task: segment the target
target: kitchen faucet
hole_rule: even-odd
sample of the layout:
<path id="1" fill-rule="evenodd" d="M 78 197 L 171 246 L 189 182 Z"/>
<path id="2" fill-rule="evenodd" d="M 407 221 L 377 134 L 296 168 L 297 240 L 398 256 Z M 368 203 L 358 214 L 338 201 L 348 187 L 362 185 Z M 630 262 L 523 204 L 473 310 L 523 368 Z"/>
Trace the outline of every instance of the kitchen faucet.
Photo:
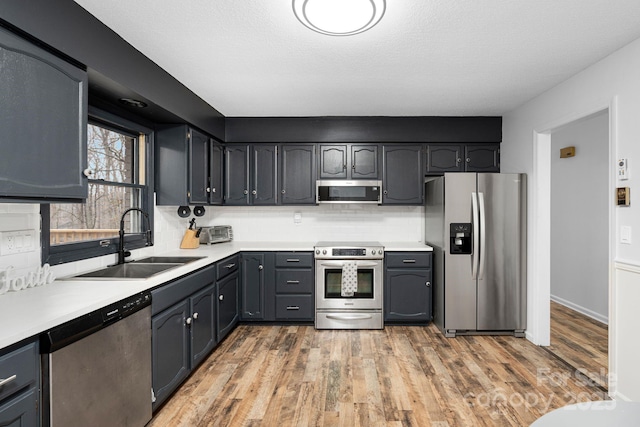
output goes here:
<path id="1" fill-rule="evenodd" d="M 151 246 L 151 232 L 148 214 L 141 209 L 137 208 L 129 208 L 123 212 L 120 222 L 119 235 L 118 259 L 117 264 L 125 264 L 125 258 L 130 255 L 130 251 L 125 251 L 124 244 L 124 238 L 125 234 L 124 229 L 124 219 L 127 213 L 131 211 L 139 211 L 144 217 L 146 222 L 147 230 L 145 231 L 146 241 L 145 246 Z"/>

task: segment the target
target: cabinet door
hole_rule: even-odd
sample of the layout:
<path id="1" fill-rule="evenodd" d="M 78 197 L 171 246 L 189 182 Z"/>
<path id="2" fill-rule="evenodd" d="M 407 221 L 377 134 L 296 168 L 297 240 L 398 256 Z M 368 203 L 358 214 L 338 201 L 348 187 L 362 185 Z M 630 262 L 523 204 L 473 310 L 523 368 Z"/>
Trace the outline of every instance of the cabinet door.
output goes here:
<path id="1" fill-rule="evenodd" d="M 424 179 L 422 165 L 421 145 L 385 145 L 383 148 L 383 204 L 419 204 L 423 203 Z"/>
<path id="2" fill-rule="evenodd" d="M 152 317 L 152 376 L 153 388 L 156 400 L 152 407 L 157 408 L 188 375 L 190 371 L 189 346 L 189 331 L 186 325 L 186 321 L 189 311 L 189 301 L 184 301 Z"/>
<path id="3" fill-rule="evenodd" d="M 238 307 L 238 297 L 239 277 L 237 273 L 234 273 L 217 282 L 217 314 L 218 318 L 217 327 L 218 331 L 217 338 L 219 342 L 232 330 L 237 323 L 239 318 Z"/>
<path id="4" fill-rule="evenodd" d="M 17 199 L 42 198 L 46 200 L 70 200 L 79 201 L 87 197 L 88 181 L 83 171 L 87 168 L 87 73 L 82 70 L 0 27 L 0 58 L 2 81 L 0 93 L 0 192 L 0 197 Z"/>
<path id="5" fill-rule="evenodd" d="M 468 172 L 500 172 L 499 153 L 499 144 L 491 144 L 489 145 L 465 145 L 465 156 L 466 170 Z"/>
<path id="6" fill-rule="evenodd" d="M 14 397 L 0 404 L 0 426 L 15 427 L 28 427 L 37 426 L 39 421 L 37 396 L 36 389 L 30 387 L 26 392 L 18 394 Z"/>
<path id="7" fill-rule="evenodd" d="M 223 157 L 223 149 L 221 145 L 212 142 L 210 146 L 209 182 L 209 204 L 214 205 L 223 205 L 223 172 L 224 168 Z"/>
<path id="8" fill-rule="evenodd" d="M 356 179 L 378 179 L 379 175 L 378 158 L 378 145 L 353 145 L 350 147 L 351 161 L 351 178 Z"/>
<path id="9" fill-rule="evenodd" d="M 315 145 L 311 144 L 303 145 L 281 145 L 281 162 L 279 163 L 280 177 L 280 182 L 281 204 L 315 204 L 315 189 L 316 178 L 315 155 Z"/>
<path id="10" fill-rule="evenodd" d="M 319 152 L 320 162 L 319 179 L 346 179 L 348 175 L 347 160 L 347 145 L 319 145 Z"/>
<path id="11" fill-rule="evenodd" d="M 385 273 L 385 319 L 390 321 L 397 320 L 413 322 L 431 321 L 432 301 L 431 270 L 419 269 L 388 269 Z"/>
<path id="12" fill-rule="evenodd" d="M 251 172 L 250 174 L 251 188 L 250 200 L 252 205 L 275 205 L 277 200 L 277 189 L 276 185 L 277 175 L 277 147 L 274 145 L 256 145 L 251 147 Z"/>
<path id="13" fill-rule="evenodd" d="M 189 203 L 192 204 L 204 205 L 208 203 L 208 162 L 209 164 L 208 156 L 209 140 L 207 136 L 196 130 L 189 128 Z"/>
<path id="14" fill-rule="evenodd" d="M 217 342 L 216 317 L 216 288 L 214 283 L 190 297 L 189 301 L 190 305 L 191 321 L 191 369 L 197 366 L 209 353 L 215 346 Z"/>
<path id="15" fill-rule="evenodd" d="M 249 159 L 248 152 L 248 146 L 234 146 L 225 147 L 225 182 L 224 203 L 228 205 L 245 205 L 249 204 L 248 177 L 248 164 Z"/>
<path id="16" fill-rule="evenodd" d="M 427 148 L 427 164 L 426 173 L 460 172 L 464 171 L 463 152 L 463 147 L 460 145 L 429 145 Z"/>
<path id="17" fill-rule="evenodd" d="M 262 253 L 243 253 L 241 263 L 242 267 L 241 310 L 241 316 L 242 320 L 263 320 L 265 311 L 265 255 Z"/>

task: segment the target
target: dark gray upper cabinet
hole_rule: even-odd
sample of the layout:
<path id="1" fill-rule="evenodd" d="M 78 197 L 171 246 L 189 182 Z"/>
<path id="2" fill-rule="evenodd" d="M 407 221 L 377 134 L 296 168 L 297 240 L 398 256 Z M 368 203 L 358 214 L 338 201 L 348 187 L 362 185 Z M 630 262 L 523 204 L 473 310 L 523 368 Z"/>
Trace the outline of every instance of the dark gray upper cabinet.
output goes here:
<path id="1" fill-rule="evenodd" d="M 300 205 L 307 204 L 315 204 L 316 178 L 315 144 L 302 144 L 296 145 L 282 144 L 280 146 L 279 179 L 280 204 Z"/>
<path id="2" fill-rule="evenodd" d="M 88 182 L 84 172 L 87 167 L 87 76 L 86 72 L 0 27 L 0 62 L 1 66 L 0 117 L 0 199 L 17 200 L 62 200 L 79 201 L 87 197 Z"/>
<path id="3" fill-rule="evenodd" d="M 424 183 L 424 179 L 422 163 L 422 150 L 420 145 L 383 145 L 383 183 L 382 187 L 383 191 L 383 204 L 391 204 L 410 205 L 423 203 Z"/>
<path id="4" fill-rule="evenodd" d="M 346 144 L 342 145 L 319 145 L 319 179 L 379 179 L 378 145 Z"/>
<path id="5" fill-rule="evenodd" d="M 500 157 L 499 144 L 490 144 L 488 145 L 469 145 L 465 146 L 465 170 L 469 172 L 500 172 Z"/>
<path id="6" fill-rule="evenodd" d="M 228 205 L 275 205 L 277 201 L 276 189 L 277 175 L 277 146 L 271 144 L 259 145 L 230 145 L 225 148 L 225 190 L 224 203 Z"/>
<path id="7" fill-rule="evenodd" d="M 427 162 L 426 173 L 460 172 L 464 171 L 465 164 L 463 156 L 464 156 L 464 149 L 462 145 L 429 145 L 427 148 Z"/>
<path id="8" fill-rule="evenodd" d="M 425 174 L 441 174 L 445 172 L 500 172 L 499 153 L 499 144 L 462 144 L 458 145 L 442 144 L 431 144 L 426 147 L 427 151 L 427 160 Z"/>
<path id="9" fill-rule="evenodd" d="M 204 205 L 214 203 L 209 200 L 212 189 L 210 182 L 210 174 L 221 174 L 221 164 L 215 164 L 210 158 L 213 149 L 217 146 L 215 142 L 205 134 L 184 124 L 159 126 L 156 130 L 155 143 L 155 176 L 156 204 L 161 205 L 175 206 L 188 205 Z"/>
<path id="10" fill-rule="evenodd" d="M 210 178 L 209 189 L 209 203 L 212 205 L 223 205 L 224 190 L 223 185 L 224 179 L 223 175 L 224 165 L 224 150 L 221 144 L 216 143 L 212 143 L 210 151 L 209 180 Z"/>

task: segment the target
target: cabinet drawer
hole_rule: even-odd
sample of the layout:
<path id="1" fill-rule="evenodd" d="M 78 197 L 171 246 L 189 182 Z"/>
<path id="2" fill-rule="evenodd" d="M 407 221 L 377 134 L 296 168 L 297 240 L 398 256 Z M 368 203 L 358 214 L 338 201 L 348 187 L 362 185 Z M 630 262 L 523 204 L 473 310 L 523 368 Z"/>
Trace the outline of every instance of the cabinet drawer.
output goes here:
<path id="1" fill-rule="evenodd" d="M 214 281 L 214 267 L 210 266 L 190 274 L 166 285 L 152 291 L 152 315 L 158 314 L 165 309 L 172 306 L 192 294 L 198 291 Z"/>
<path id="2" fill-rule="evenodd" d="M 305 268 L 312 267 L 313 263 L 313 256 L 311 252 L 277 252 L 276 255 L 276 261 L 275 263 L 276 267 L 282 267 Z"/>
<path id="3" fill-rule="evenodd" d="M 431 268 L 431 262 L 432 256 L 431 252 L 385 252 L 385 258 L 386 268 Z"/>
<path id="4" fill-rule="evenodd" d="M 294 269 L 276 269 L 276 293 L 291 293 L 302 294 L 306 293 L 311 294 L 313 290 L 314 277 L 311 269 L 298 270 Z"/>
<path id="5" fill-rule="evenodd" d="M 9 381 L 0 387 L 0 401 L 4 400 L 5 398 L 31 384 L 35 384 L 37 380 L 39 368 L 39 362 L 37 344 L 33 342 L 1 356 L 0 357 L 0 381 L 6 380 L 16 375 L 14 379 Z"/>
<path id="6" fill-rule="evenodd" d="M 216 264 L 217 273 L 216 274 L 216 280 L 219 280 L 238 270 L 239 264 L 239 255 L 235 254 L 220 261 Z"/>
<path id="7" fill-rule="evenodd" d="M 276 319 L 307 319 L 311 320 L 313 317 L 313 300 L 312 295 L 276 295 Z"/>

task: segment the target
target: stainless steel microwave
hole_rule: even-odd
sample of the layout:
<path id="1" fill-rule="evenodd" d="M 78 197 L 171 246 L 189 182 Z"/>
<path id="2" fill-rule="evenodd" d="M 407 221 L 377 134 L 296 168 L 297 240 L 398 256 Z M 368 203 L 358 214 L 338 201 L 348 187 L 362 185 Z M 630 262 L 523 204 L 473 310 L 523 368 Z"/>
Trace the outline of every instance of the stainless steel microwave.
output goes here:
<path id="1" fill-rule="evenodd" d="M 359 203 L 382 204 L 382 182 L 379 180 L 318 180 L 316 183 L 316 199 L 317 203 Z"/>

